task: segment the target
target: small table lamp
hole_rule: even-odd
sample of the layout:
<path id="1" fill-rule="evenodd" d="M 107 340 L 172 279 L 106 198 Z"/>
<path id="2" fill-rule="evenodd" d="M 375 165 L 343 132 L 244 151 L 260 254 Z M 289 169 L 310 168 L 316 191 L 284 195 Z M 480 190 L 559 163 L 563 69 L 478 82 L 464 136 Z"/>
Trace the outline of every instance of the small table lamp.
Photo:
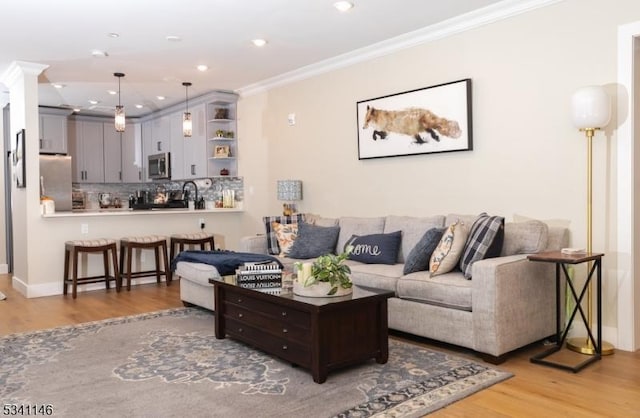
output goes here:
<path id="1" fill-rule="evenodd" d="M 296 208 L 293 202 L 302 200 L 302 181 L 298 180 L 277 180 L 277 196 L 278 200 L 287 202 L 283 204 L 283 215 L 290 216 L 296 213 Z"/>

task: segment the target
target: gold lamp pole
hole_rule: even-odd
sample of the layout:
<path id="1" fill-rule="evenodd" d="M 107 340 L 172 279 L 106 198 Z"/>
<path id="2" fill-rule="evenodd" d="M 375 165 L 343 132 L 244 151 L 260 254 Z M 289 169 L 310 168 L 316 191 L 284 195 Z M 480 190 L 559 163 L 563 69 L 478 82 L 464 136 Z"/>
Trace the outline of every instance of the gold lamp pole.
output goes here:
<path id="1" fill-rule="evenodd" d="M 572 97 L 572 106 L 574 123 L 581 132 L 585 132 L 588 141 L 587 162 L 587 253 L 592 254 L 592 191 L 593 187 L 592 178 L 592 159 L 593 137 L 596 131 L 609 124 L 611 109 L 610 98 L 601 86 L 589 86 L 577 90 Z M 595 355 L 595 348 L 588 336 L 584 337 L 575 337 L 567 340 L 567 348 L 583 354 Z M 592 283 L 590 283 L 587 292 L 587 325 L 591 330 L 593 321 L 592 302 Z M 614 353 L 614 346 L 602 340 L 601 355 L 609 355 Z M 592 262 L 588 262 L 588 272 L 592 267 Z"/>

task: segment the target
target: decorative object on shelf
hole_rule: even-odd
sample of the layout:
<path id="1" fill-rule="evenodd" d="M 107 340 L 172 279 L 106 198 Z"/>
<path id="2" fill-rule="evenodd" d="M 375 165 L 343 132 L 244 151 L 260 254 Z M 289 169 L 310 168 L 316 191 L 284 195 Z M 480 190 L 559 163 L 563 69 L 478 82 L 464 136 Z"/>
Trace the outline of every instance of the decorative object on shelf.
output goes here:
<path id="1" fill-rule="evenodd" d="M 215 119 L 228 119 L 228 109 L 226 108 L 215 108 L 214 120 Z"/>
<path id="2" fill-rule="evenodd" d="M 220 175 L 223 176 L 228 176 L 229 174 L 229 170 L 226 168 L 224 168 L 220 170 Z"/>
<path id="3" fill-rule="evenodd" d="M 16 146 L 14 150 L 13 159 L 14 168 L 16 183 L 17 188 L 22 188 L 26 187 L 26 178 L 25 151 L 26 144 L 25 137 L 25 129 L 22 129 L 17 132 L 16 137 Z"/>
<path id="4" fill-rule="evenodd" d="M 125 132 L 125 116 L 124 107 L 121 103 L 121 78 L 126 75 L 123 73 L 118 72 L 113 75 L 118 78 L 118 105 L 116 105 L 114 122 L 115 126 L 115 130 L 118 132 Z"/>
<path id="5" fill-rule="evenodd" d="M 220 129 L 218 130 L 216 130 L 215 135 L 216 138 L 224 138 L 226 133 L 224 130 Z"/>
<path id="6" fill-rule="evenodd" d="M 226 189 L 222 191 L 223 195 L 223 208 L 234 208 L 235 206 L 235 191 L 230 189 Z"/>
<path id="7" fill-rule="evenodd" d="M 592 142 L 595 131 L 607 126 L 610 120 L 611 112 L 611 102 L 609 96 L 601 86 L 589 86 L 578 89 L 571 98 L 573 123 L 581 132 L 585 132 L 587 140 L 587 253 L 592 254 Z M 583 354 L 594 355 L 596 350 L 588 336 L 571 338 L 567 341 L 567 347 L 572 350 Z M 587 318 L 589 329 L 592 325 L 593 307 L 592 286 L 587 287 Z M 601 355 L 609 355 L 614 353 L 614 347 L 609 343 L 602 340 Z M 588 269 L 590 270 L 592 265 L 590 261 Z"/>
<path id="8" fill-rule="evenodd" d="M 287 202 L 283 204 L 283 216 L 291 216 L 297 212 L 295 204 L 293 202 L 302 200 L 302 180 L 277 180 L 277 196 L 278 200 Z"/>
<path id="9" fill-rule="evenodd" d="M 233 139 L 234 137 L 235 136 L 233 131 L 226 131 L 224 135 L 224 137 L 229 139 Z"/>
<path id="10" fill-rule="evenodd" d="M 182 85 L 185 86 L 186 107 L 186 111 L 183 114 L 183 137 L 192 137 L 192 119 L 190 111 L 189 113 L 188 100 L 188 87 L 193 84 L 189 82 L 183 82 Z"/>
<path id="11" fill-rule="evenodd" d="M 472 150 L 471 78 L 357 102 L 358 144 L 358 159 L 364 159 L 469 150 Z"/>
<path id="12" fill-rule="evenodd" d="M 214 156 L 216 158 L 227 158 L 231 156 L 230 147 L 227 145 L 218 145 L 215 147 Z"/>
<path id="13" fill-rule="evenodd" d="M 304 262 L 306 263 L 299 262 L 293 263 L 297 269 L 298 278 L 294 281 L 293 293 L 301 296 L 318 297 L 345 296 L 352 293 L 352 288 L 353 284 L 349 277 L 351 271 L 349 266 L 342 263 L 349 258 L 348 257 L 353 248 L 349 245 L 341 255 L 327 254 L 319 257 L 312 263 Z"/>

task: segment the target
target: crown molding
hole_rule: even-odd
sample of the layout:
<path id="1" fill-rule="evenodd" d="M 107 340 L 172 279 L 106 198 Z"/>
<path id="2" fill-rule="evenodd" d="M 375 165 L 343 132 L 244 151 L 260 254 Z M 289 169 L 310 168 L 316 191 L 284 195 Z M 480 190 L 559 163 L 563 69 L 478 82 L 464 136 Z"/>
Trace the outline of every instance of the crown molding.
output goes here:
<path id="1" fill-rule="evenodd" d="M 380 42 L 325 60 L 252 84 L 240 88 L 236 91 L 242 98 L 298 81 L 393 53 L 460 33 L 537 9 L 558 3 L 565 0 L 505 0 L 480 9 L 443 21 L 439 23 Z"/>

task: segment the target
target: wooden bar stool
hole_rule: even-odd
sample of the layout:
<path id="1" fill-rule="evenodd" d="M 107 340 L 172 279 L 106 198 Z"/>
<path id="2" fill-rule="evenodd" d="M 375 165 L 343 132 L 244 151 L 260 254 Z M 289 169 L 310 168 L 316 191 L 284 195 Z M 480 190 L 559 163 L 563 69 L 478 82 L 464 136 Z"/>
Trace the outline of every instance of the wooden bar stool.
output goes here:
<path id="1" fill-rule="evenodd" d="M 192 246 L 200 245 L 200 250 L 206 250 L 206 244 L 208 244 L 210 250 L 214 250 L 214 238 L 213 234 L 202 232 L 195 233 L 175 234 L 171 235 L 170 244 L 170 260 L 173 261 L 174 257 L 185 249 L 185 245 Z M 169 273 L 172 278 L 172 270 Z"/>
<path id="2" fill-rule="evenodd" d="M 72 285 L 72 296 L 74 300 L 77 296 L 77 284 L 95 283 L 104 281 L 106 289 L 110 289 L 110 280 L 116 281 L 116 291 L 120 291 L 122 283 L 118 268 L 116 240 L 110 239 L 95 239 L 93 240 L 75 240 L 65 242 L 65 256 L 64 269 L 63 294 L 67 295 L 68 285 Z M 78 277 L 78 257 L 80 253 L 98 253 L 103 252 L 104 274 L 100 275 L 83 277 Z M 109 250 L 111 252 L 114 274 L 110 276 L 109 259 Z M 72 259 L 73 266 L 72 277 L 69 277 L 69 268 Z"/>
<path id="3" fill-rule="evenodd" d="M 127 279 L 127 290 L 131 290 L 131 279 L 134 278 L 156 276 L 157 283 L 161 283 L 161 276 L 164 275 L 168 285 L 170 285 L 171 277 L 168 273 L 170 270 L 167 254 L 167 237 L 159 235 L 151 235 L 147 236 L 127 237 L 120 239 L 120 265 L 121 275 Z M 132 253 L 135 248 L 140 249 L 153 249 L 155 254 L 155 269 L 151 270 L 132 272 Z M 160 258 L 160 252 L 162 252 L 162 257 L 163 269 L 161 269 Z"/>

